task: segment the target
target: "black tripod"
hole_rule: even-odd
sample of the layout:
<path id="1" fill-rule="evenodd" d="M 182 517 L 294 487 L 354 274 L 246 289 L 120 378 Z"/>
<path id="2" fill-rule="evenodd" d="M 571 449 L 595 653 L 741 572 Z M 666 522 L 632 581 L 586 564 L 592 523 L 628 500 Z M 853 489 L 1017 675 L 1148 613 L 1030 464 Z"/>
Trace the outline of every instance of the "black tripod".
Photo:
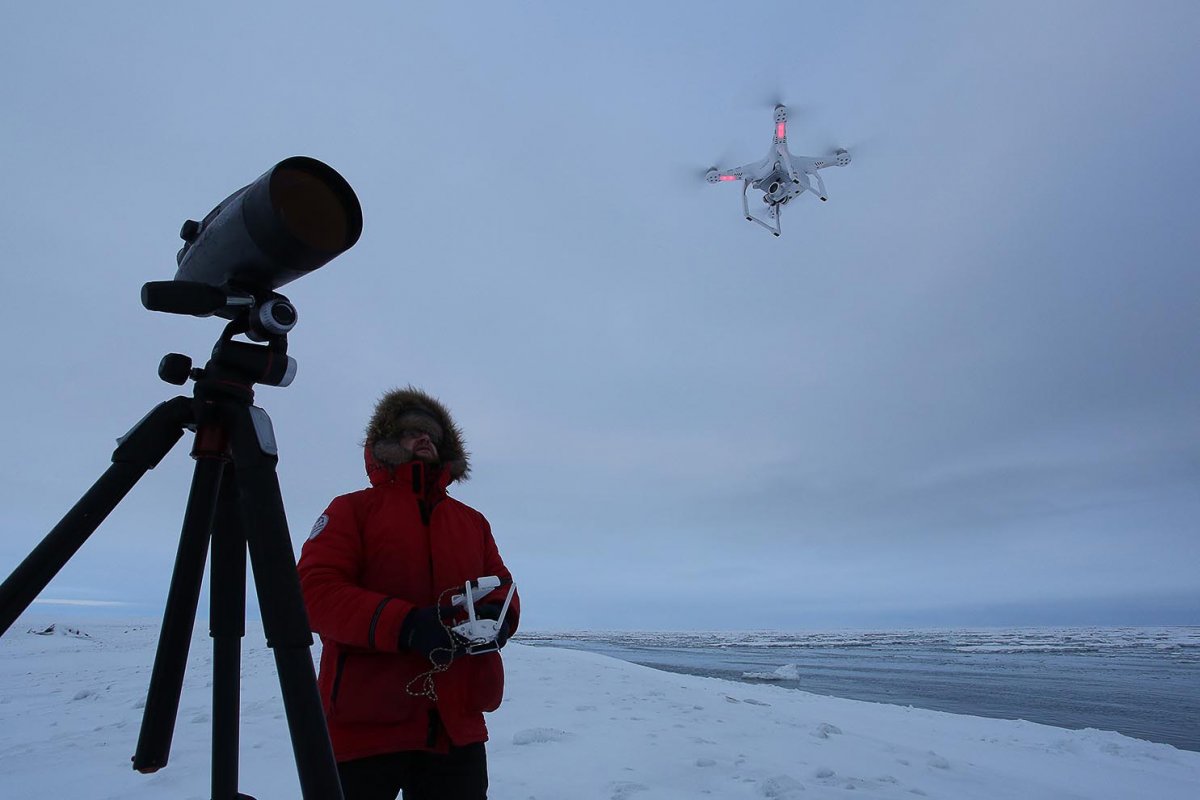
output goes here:
<path id="1" fill-rule="evenodd" d="M 253 800 L 238 792 L 241 639 L 244 635 L 246 559 L 248 546 L 268 646 L 274 655 L 303 798 L 307 800 L 342 800 L 341 787 L 317 689 L 310 651 L 313 642 L 303 602 L 276 471 L 278 455 L 270 419 L 264 410 L 252 405 L 254 383 L 283 383 L 286 364 L 286 335 L 271 337 L 265 346 L 231 340 L 233 335 L 247 331 L 245 320 L 229 323 L 204 370 L 192 370 L 190 358 L 174 354 L 162 359 L 159 376 L 177 386 L 194 379 L 193 398 L 178 397 L 160 404 L 120 440 L 108 469 L 0 587 L 0 636 L 4 633 L 147 471 L 157 465 L 188 428 L 195 431 L 192 455 L 196 462 L 133 766 L 136 771 L 152 774 L 167 763 L 210 540 L 212 549 L 210 631 L 213 642 L 212 800 Z"/>

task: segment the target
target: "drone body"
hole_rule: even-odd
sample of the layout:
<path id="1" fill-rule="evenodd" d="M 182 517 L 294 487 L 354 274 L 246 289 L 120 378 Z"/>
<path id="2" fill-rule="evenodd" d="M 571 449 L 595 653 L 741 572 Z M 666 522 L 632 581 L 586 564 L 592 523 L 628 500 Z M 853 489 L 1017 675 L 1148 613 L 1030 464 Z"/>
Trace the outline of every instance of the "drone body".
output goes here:
<path id="1" fill-rule="evenodd" d="M 846 166 L 852 161 L 847 150 L 839 148 L 830 156 L 818 158 L 791 155 L 788 149 L 786 132 L 787 120 L 787 107 L 779 103 L 774 109 L 775 127 L 773 142 L 765 158 L 733 169 L 724 170 L 713 167 L 704 178 L 711 183 L 743 180 L 743 212 L 747 221 L 756 222 L 777 236 L 781 235 L 780 220 L 782 207 L 805 191 L 816 194 L 822 202 L 827 200 L 827 194 L 823 180 L 818 170 L 831 166 Z M 768 222 L 753 215 L 749 209 L 746 193 L 750 188 L 762 191 Z M 816 183 L 815 191 L 811 181 Z"/>

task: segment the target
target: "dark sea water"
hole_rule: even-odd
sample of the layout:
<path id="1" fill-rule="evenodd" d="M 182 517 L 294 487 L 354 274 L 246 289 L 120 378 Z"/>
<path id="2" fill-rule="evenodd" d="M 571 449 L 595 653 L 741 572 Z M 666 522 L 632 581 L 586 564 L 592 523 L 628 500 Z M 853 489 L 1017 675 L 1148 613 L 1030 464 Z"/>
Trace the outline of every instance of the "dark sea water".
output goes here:
<path id="1" fill-rule="evenodd" d="M 522 633 L 516 641 L 531 645 L 582 649 L 665 670 L 749 682 L 766 682 L 819 694 L 996 718 L 1020 719 L 1067 728 L 1098 728 L 1200 752 L 1200 627 L 1165 628 L 1092 628 L 806 633 L 752 632 L 689 633 L 603 632 Z"/>

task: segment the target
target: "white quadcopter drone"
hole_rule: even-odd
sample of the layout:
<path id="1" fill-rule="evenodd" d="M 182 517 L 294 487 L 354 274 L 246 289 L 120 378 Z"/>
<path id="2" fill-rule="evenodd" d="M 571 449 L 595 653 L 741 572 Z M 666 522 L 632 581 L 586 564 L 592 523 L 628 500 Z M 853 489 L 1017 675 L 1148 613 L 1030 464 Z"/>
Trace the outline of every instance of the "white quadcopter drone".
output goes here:
<path id="1" fill-rule="evenodd" d="M 828 199 L 824 183 L 818 170 L 831 166 L 847 166 L 852 159 L 846 149 L 837 148 L 831 156 L 820 158 L 793 156 L 788 150 L 786 134 L 787 107 L 779 103 L 774 108 L 775 128 L 773 143 L 764 159 L 724 171 L 715 167 L 707 172 L 705 178 L 710 183 L 743 180 L 743 212 L 747 221 L 757 222 L 777 237 L 781 235 L 780 220 L 782 209 L 790 200 L 806 191 L 814 193 L 824 202 Z M 753 215 L 749 209 L 746 192 L 752 187 L 763 192 L 762 200 L 767 206 L 766 215 L 770 223 Z M 813 189 L 810 178 L 815 179 L 817 190 Z"/>

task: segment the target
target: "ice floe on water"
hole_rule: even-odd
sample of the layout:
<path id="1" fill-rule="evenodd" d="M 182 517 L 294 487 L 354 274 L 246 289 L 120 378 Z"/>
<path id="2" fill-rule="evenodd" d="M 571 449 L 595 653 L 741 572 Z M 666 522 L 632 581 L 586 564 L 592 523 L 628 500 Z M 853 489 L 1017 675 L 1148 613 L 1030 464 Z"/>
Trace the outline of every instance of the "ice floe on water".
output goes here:
<path id="1" fill-rule="evenodd" d="M 780 632 L 776 631 L 717 632 L 604 632 L 572 631 L 523 634 L 522 639 L 529 643 L 606 641 L 617 645 L 691 649 L 699 648 L 830 649 L 903 647 L 931 651 L 997 653 L 1092 653 L 1150 649 L 1200 658 L 1200 627 L 1077 627 L 1065 628 L 1030 628 L 937 630 Z"/>
<path id="2" fill-rule="evenodd" d="M 781 681 L 785 680 L 794 681 L 800 680 L 802 675 L 800 667 L 796 664 L 786 664 L 770 672 L 758 672 L 752 671 L 743 673 L 743 677 L 752 680 L 773 681 Z"/>

